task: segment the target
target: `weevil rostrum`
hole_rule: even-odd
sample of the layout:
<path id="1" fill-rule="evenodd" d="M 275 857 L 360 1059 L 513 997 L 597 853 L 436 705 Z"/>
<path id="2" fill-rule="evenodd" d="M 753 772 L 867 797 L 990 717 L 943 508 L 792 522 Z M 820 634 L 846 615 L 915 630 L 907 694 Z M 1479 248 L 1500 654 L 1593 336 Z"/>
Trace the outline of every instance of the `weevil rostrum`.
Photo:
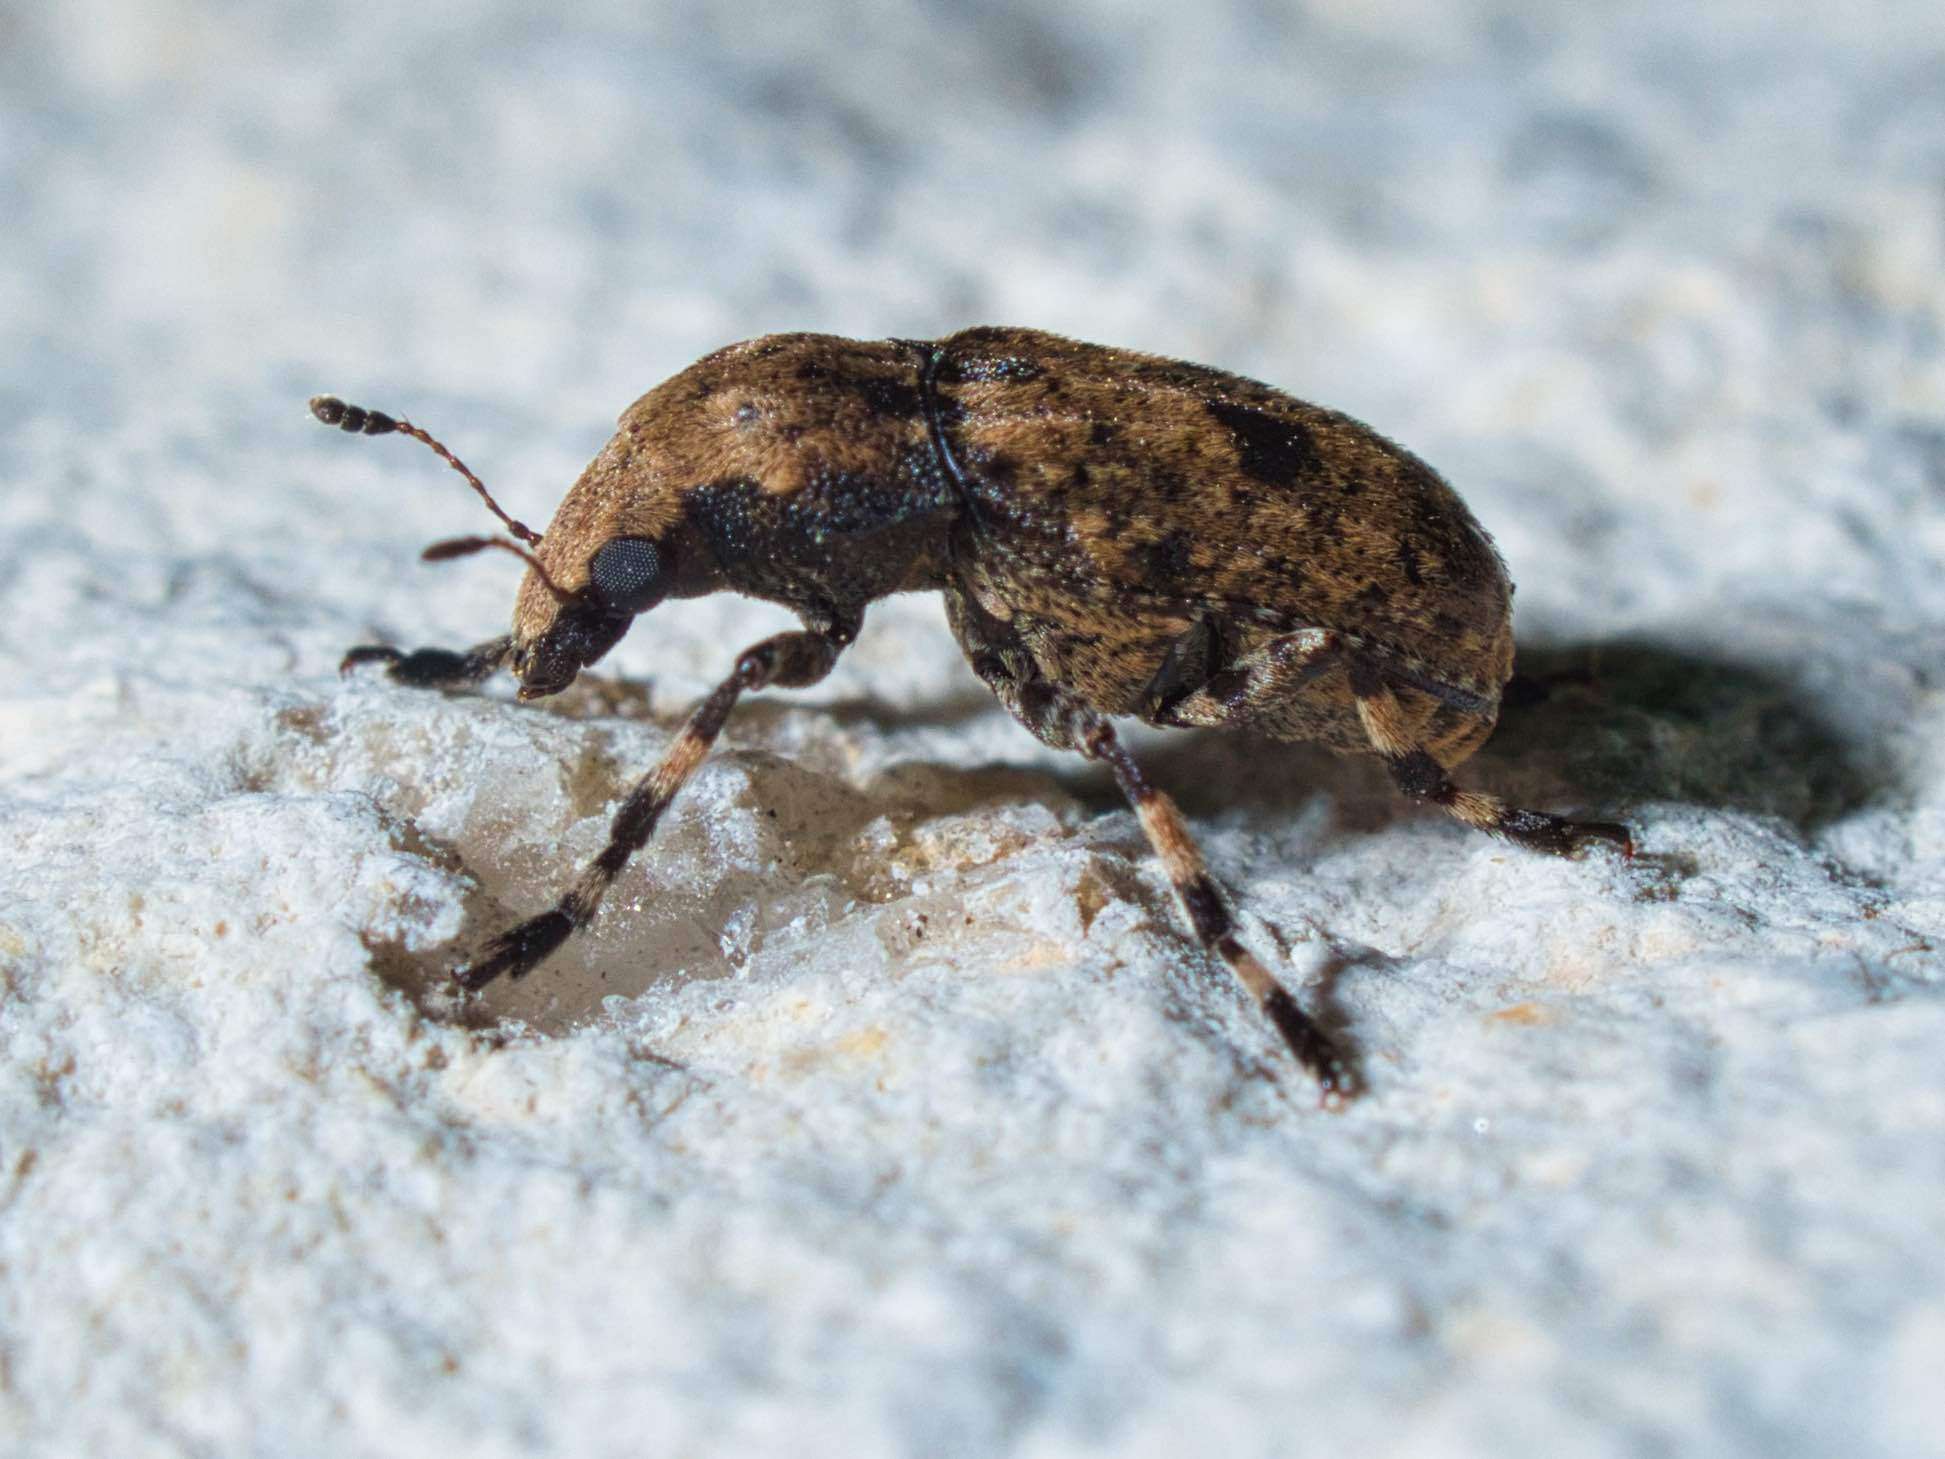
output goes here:
<path id="1" fill-rule="evenodd" d="M 968 663 L 1014 717 L 1044 743 L 1104 763 L 1131 804 L 1197 939 L 1237 976 L 1333 1104 L 1352 1092 L 1352 1067 L 1330 1038 L 1237 936 L 1230 912 L 1174 802 L 1146 779 L 1110 722 L 1127 715 L 1153 725 L 1239 729 L 1381 757 L 1403 793 L 1522 846 L 1563 855 L 1600 842 L 1633 853 L 1626 827 L 1529 811 L 1454 784 L 1447 773 L 1489 737 L 1512 666 L 1511 585 L 1496 549 L 1453 490 L 1426 464 L 1354 419 L 1216 369 L 1019 328 L 979 327 L 933 341 L 779 334 L 721 348 L 642 396 L 563 500 L 544 536 L 503 514 L 474 475 L 418 426 L 322 396 L 310 403 L 318 419 L 351 432 L 412 434 L 465 475 L 516 538 L 468 537 L 427 549 L 432 558 L 499 546 L 527 559 L 509 633 L 465 651 L 356 647 L 344 666 L 380 661 L 402 683 L 436 688 L 475 684 L 506 664 L 524 701 L 560 692 L 659 602 L 728 590 L 787 606 L 804 626 L 751 645 L 619 806 L 605 847 L 552 908 L 495 937 L 454 975 L 468 990 L 531 972 L 583 925 L 705 755 L 744 692 L 816 684 L 859 633 L 867 605 L 894 592 L 937 591 Z"/>

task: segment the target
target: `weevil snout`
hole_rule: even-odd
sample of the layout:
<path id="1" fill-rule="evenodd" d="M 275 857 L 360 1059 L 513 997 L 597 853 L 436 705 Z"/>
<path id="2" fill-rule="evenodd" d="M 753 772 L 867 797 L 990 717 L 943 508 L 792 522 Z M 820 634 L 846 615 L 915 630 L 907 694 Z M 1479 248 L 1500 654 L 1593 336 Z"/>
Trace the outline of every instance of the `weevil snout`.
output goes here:
<path id="1" fill-rule="evenodd" d="M 570 683 L 575 671 L 570 669 L 567 678 L 544 685 L 537 679 L 533 679 L 535 656 L 533 646 L 523 645 L 511 649 L 508 660 L 508 668 L 518 682 L 517 697 L 524 702 L 563 689 Z"/>
<path id="2" fill-rule="evenodd" d="M 537 563 L 522 591 L 516 608 L 514 643 L 508 664 L 520 682 L 519 697 L 526 701 L 562 691 L 582 669 L 602 658 L 626 632 L 634 617 L 662 600 L 671 584 L 670 553 L 648 538 L 625 536 L 609 539 L 589 558 L 585 586 L 568 594 L 540 575 Z"/>
<path id="3" fill-rule="evenodd" d="M 632 617 L 617 615 L 597 604 L 576 602 L 563 607 L 544 631 L 532 639 L 516 640 L 509 657 L 509 667 L 519 682 L 518 698 L 525 702 L 557 693 L 568 687 L 582 669 L 601 659 L 627 631 Z"/>

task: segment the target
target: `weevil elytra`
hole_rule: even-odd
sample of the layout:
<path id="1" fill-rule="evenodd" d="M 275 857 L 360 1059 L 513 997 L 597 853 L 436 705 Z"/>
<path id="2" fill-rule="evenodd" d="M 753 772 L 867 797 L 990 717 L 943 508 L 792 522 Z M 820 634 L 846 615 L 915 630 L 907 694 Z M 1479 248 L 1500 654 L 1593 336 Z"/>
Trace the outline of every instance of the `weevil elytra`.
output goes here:
<path id="1" fill-rule="evenodd" d="M 639 398 L 560 505 L 544 536 L 509 518 L 458 460 L 419 427 L 324 396 L 310 402 L 318 419 L 351 432 L 412 434 L 464 474 L 516 538 L 463 538 L 427 550 L 435 558 L 499 546 L 528 561 L 509 633 L 463 652 L 356 647 L 344 667 L 375 660 L 408 685 L 459 687 L 510 665 L 523 701 L 562 691 L 657 603 L 726 589 L 790 607 L 804 626 L 749 646 L 614 815 L 609 843 L 553 907 L 496 937 L 454 976 L 469 989 L 532 971 L 583 925 L 715 740 L 742 693 L 819 682 L 859 632 L 867 604 L 896 592 L 937 590 L 969 664 L 1015 718 L 1046 744 L 1104 762 L 1130 802 L 1196 936 L 1247 988 L 1333 1104 L 1351 1091 L 1352 1068 L 1329 1038 L 1237 936 L 1225 902 L 1173 800 L 1149 784 L 1109 722 L 1120 715 L 1162 726 L 1237 728 L 1381 757 L 1405 795 L 1433 803 L 1467 824 L 1537 850 L 1564 855 L 1601 841 L 1633 854 L 1626 827 L 1529 811 L 1454 784 L 1447 772 L 1488 738 L 1512 667 L 1509 578 L 1489 538 L 1449 486 L 1423 462 L 1357 421 L 1224 371 L 1019 328 L 985 327 L 933 341 L 859 341 L 808 333 L 769 336 L 719 349 Z"/>

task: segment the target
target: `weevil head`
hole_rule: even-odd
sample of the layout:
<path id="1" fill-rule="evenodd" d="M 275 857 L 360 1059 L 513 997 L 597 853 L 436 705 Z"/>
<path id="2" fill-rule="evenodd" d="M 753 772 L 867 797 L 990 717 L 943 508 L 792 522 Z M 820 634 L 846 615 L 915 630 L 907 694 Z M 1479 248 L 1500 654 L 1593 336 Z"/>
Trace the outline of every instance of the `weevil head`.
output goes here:
<path id="1" fill-rule="evenodd" d="M 691 596 L 710 587 L 680 527 L 680 492 L 668 474 L 657 470 L 653 451 L 625 424 L 565 497 L 534 552 L 540 569 L 530 568 L 516 598 L 510 662 L 522 700 L 543 697 L 565 689 L 582 669 L 600 660 L 624 635 L 636 617 L 672 595 Z"/>
<path id="2" fill-rule="evenodd" d="M 895 342 L 861 343 L 819 334 L 770 335 L 716 351 L 648 392 L 622 413 L 616 434 L 567 494 L 534 552 L 543 572 L 530 570 L 516 602 L 511 654 L 523 699 L 556 693 L 614 646 L 635 616 L 669 597 L 691 597 L 725 588 L 798 607 L 828 598 L 865 599 L 891 590 L 906 561 L 874 577 L 869 552 L 827 548 L 801 523 L 823 512 L 853 517 L 897 490 L 899 464 L 909 456 L 931 463 L 912 349 Z M 860 500 L 827 501 L 817 494 L 847 491 Z M 771 571 L 781 554 L 795 571 Z"/>
<path id="3" fill-rule="evenodd" d="M 519 697 L 525 700 L 553 694 L 568 687 L 581 669 L 596 662 L 622 638 L 637 614 L 654 606 L 668 594 L 662 551 L 652 538 L 622 535 L 610 539 L 589 558 L 584 584 L 565 598 L 557 598 L 533 569 L 523 587 L 510 664 L 520 682 Z M 529 609 L 530 587 L 538 589 L 539 602 Z"/>

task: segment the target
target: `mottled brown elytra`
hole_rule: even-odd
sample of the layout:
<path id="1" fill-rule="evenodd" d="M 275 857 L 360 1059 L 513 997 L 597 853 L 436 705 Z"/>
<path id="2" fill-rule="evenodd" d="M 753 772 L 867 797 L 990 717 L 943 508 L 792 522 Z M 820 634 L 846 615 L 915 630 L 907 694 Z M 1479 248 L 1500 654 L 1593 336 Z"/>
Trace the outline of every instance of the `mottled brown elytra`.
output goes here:
<path id="1" fill-rule="evenodd" d="M 552 908 L 494 938 L 454 976 L 469 989 L 532 971 L 582 925 L 705 755 L 743 692 L 817 683 L 858 634 L 867 603 L 896 592 L 937 590 L 969 664 L 1019 722 L 1044 742 L 1105 763 L 1132 804 L 1195 934 L 1251 992 L 1333 1105 L 1352 1092 L 1351 1064 L 1236 934 L 1229 912 L 1175 803 L 1147 782 L 1108 721 L 1125 714 L 1155 725 L 1239 728 L 1382 757 L 1401 790 L 1492 834 L 1557 855 L 1600 841 L 1633 853 L 1625 826 L 1562 819 L 1455 786 L 1446 773 L 1488 738 L 1512 667 L 1511 584 L 1491 541 L 1448 485 L 1423 462 L 1355 420 L 1220 370 L 1017 328 L 985 327 L 931 341 L 778 334 L 719 349 L 640 398 L 562 502 L 544 536 L 505 515 L 470 471 L 419 427 L 324 396 L 310 402 L 316 417 L 349 432 L 411 434 L 463 473 L 513 535 L 437 543 L 428 557 L 501 547 L 527 560 L 510 633 L 463 652 L 355 647 L 344 667 L 377 660 L 405 684 L 442 687 L 474 683 L 510 664 L 523 701 L 559 692 L 661 600 L 730 590 L 790 607 L 805 626 L 750 646 L 616 813 L 608 845 Z"/>

